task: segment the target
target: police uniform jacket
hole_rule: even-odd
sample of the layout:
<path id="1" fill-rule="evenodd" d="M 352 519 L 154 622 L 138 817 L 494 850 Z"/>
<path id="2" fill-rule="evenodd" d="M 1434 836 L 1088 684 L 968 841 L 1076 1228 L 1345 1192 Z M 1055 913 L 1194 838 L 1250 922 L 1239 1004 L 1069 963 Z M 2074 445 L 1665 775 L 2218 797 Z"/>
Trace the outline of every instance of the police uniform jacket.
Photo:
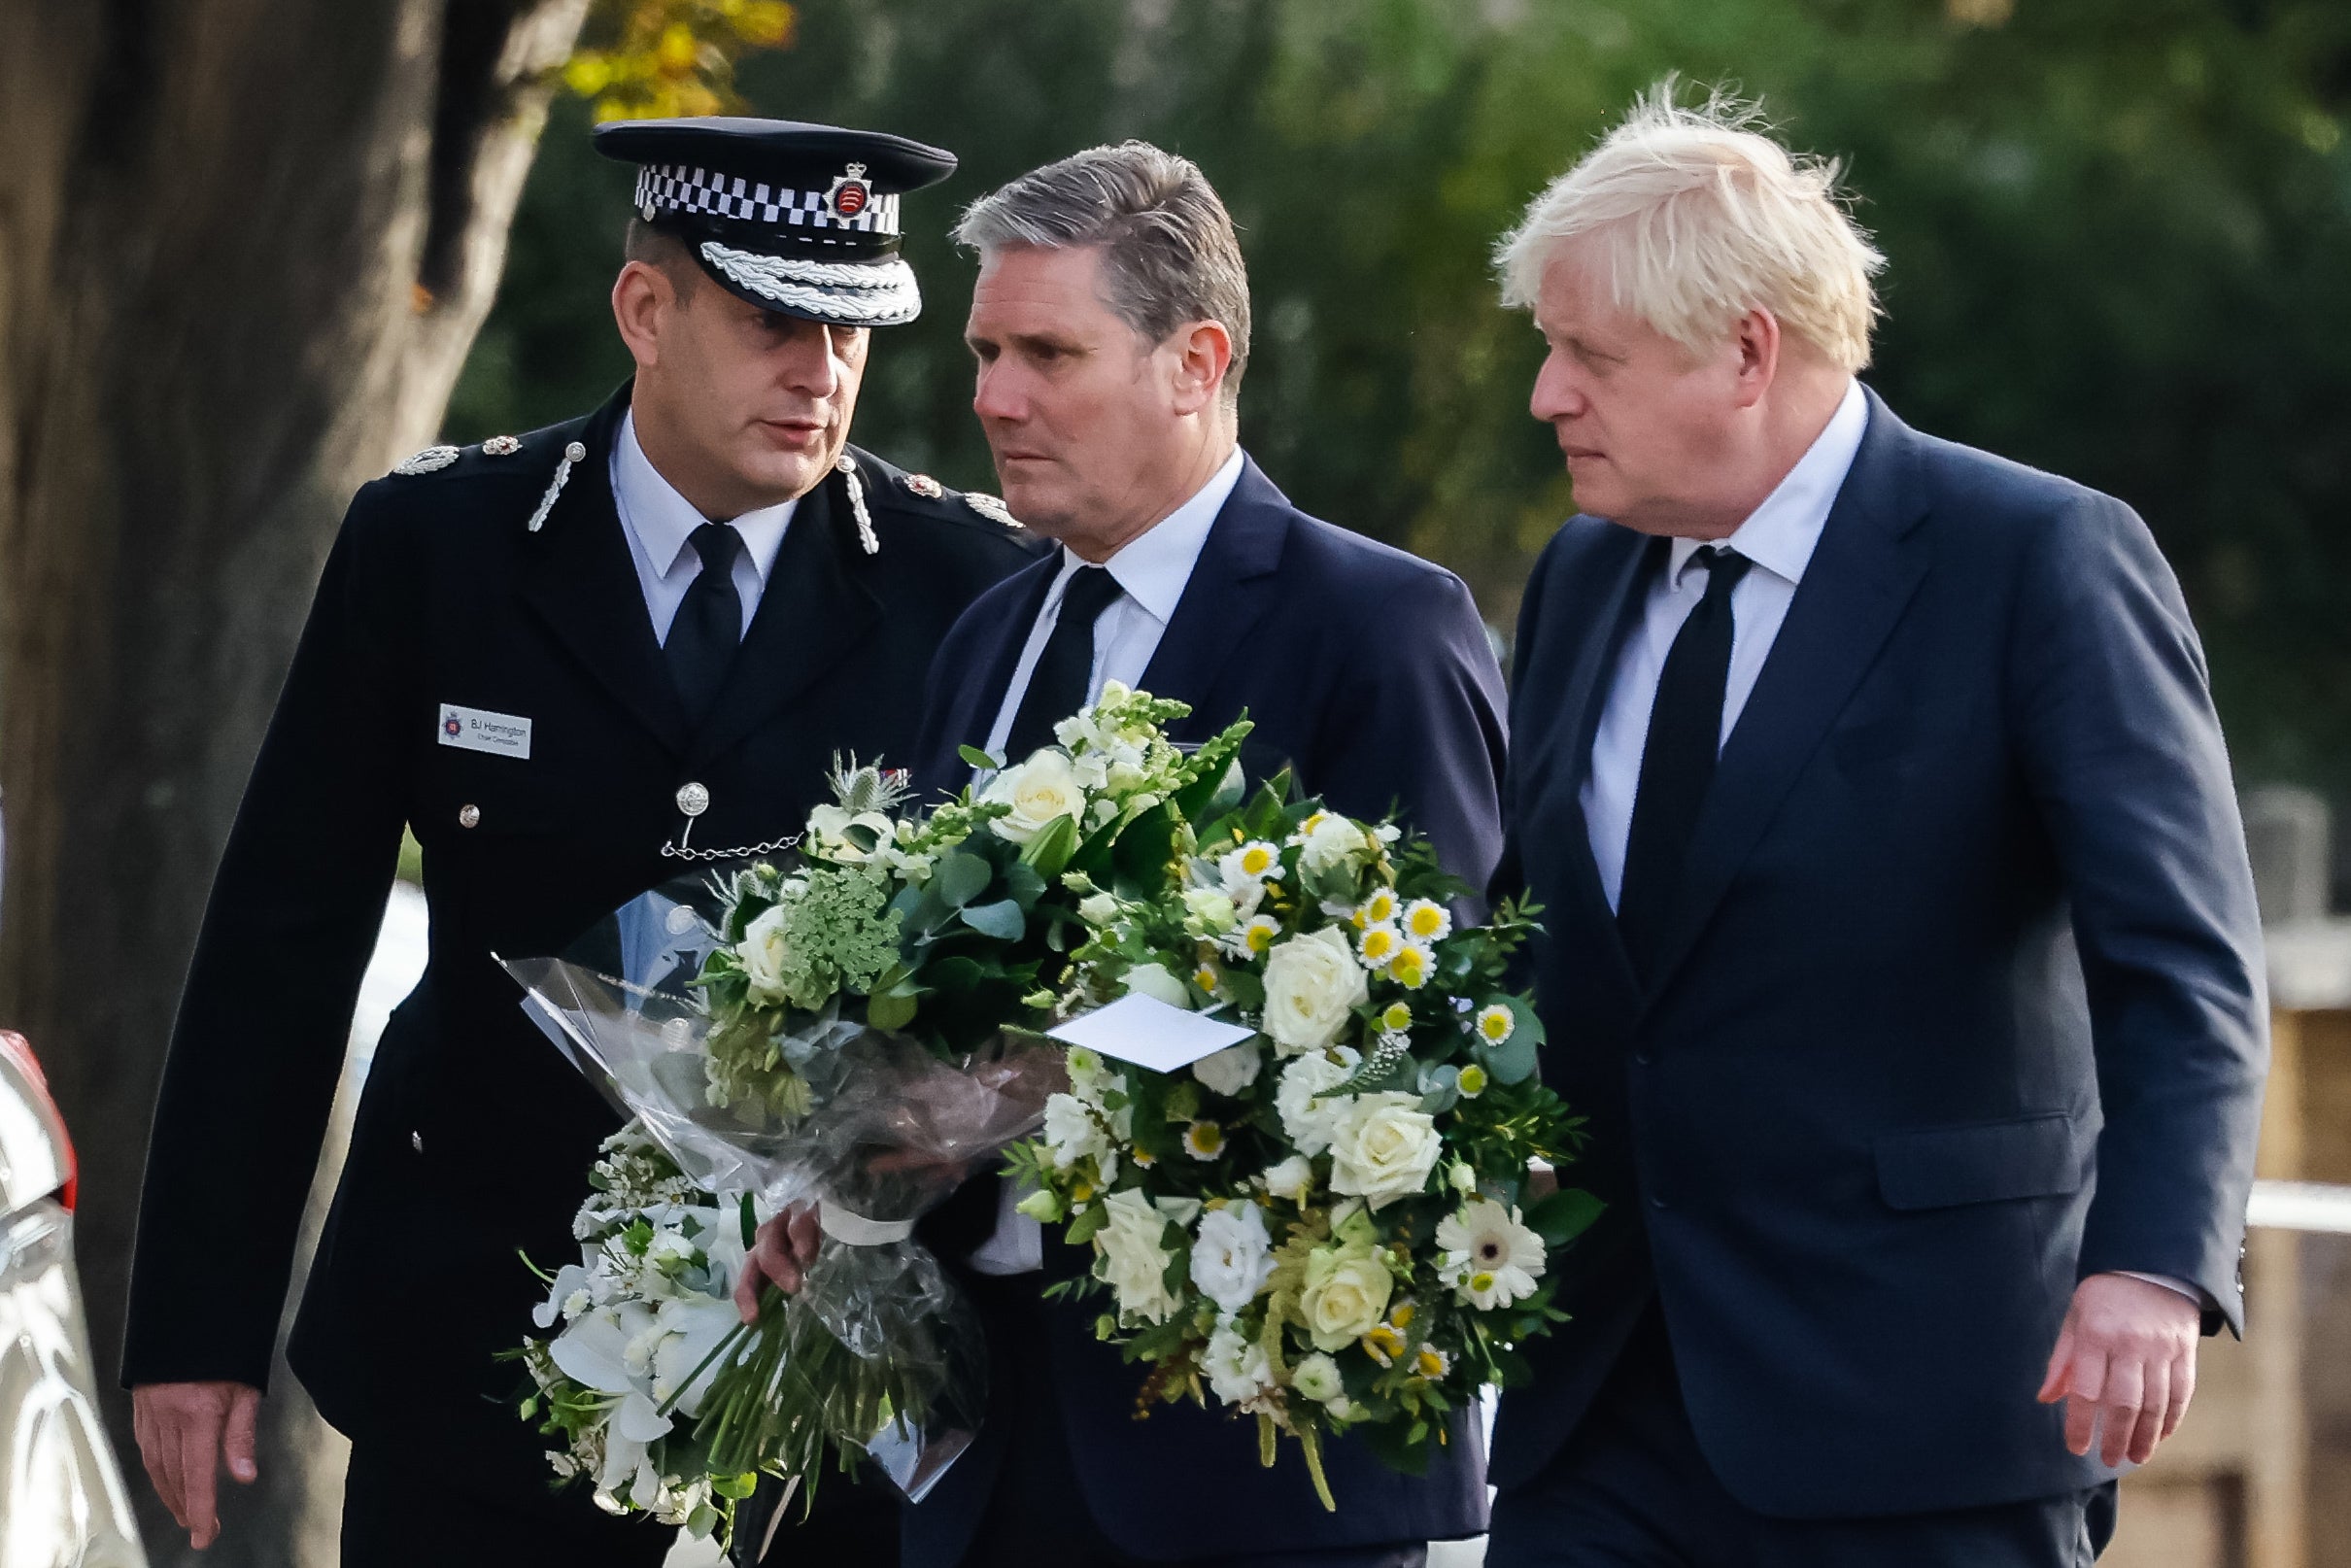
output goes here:
<path id="1" fill-rule="evenodd" d="M 514 1412 L 522 1369 L 497 1355 L 521 1343 L 542 1288 L 523 1259 L 553 1268 L 577 1254 L 570 1228 L 589 1165 L 619 1118 L 522 1012 L 519 990 L 491 958 L 557 953 L 633 895 L 693 869 L 660 852 L 688 827 L 679 801 L 707 798 L 690 837 L 696 848 L 757 844 L 794 834 L 824 794 L 833 754 L 903 758 L 916 737 L 924 674 L 944 632 L 976 595 L 1032 557 L 1027 537 L 933 484 L 852 450 L 876 551 L 867 550 L 845 473 L 836 471 L 800 503 L 727 681 L 700 727 L 689 726 L 656 641 L 607 478 L 627 388 L 596 415 L 363 487 L 344 522 L 219 871 L 171 1046 L 150 1151 L 124 1356 L 124 1381 L 265 1380 L 298 1228 L 405 823 L 422 844 L 429 965 L 383 1031 L 289 1351 L 291 1365 L 328 1421 L 357 1439 L 403 1439 L 489 1484 L 545 1483 L 538 1440 Z M 451 705 L 528 720 L 528 757 L 442 743 Z M 528 527 L 573 445 L 582 448 L 536 531 Z"/>

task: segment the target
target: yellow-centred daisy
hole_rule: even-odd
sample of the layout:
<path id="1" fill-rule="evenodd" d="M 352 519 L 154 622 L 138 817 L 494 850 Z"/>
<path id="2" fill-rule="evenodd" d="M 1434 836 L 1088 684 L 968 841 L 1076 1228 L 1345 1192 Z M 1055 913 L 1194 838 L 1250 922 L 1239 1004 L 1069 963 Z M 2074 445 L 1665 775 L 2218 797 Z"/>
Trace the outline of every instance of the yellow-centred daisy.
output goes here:
<path id="1" fill-rule="evenodd" d="M 1428 900 L 1416 900 L 1405 909 L 1403 923 L 1406 933 L 1416 941 L 1427 943 L 1441 941 L 1450 935 L 1452 927 L 1451 915 L 1443 905 Z"/>
<path id="2" fill-rule="evenodd" d="M 1401 952 L 1405 944 L 1400 935 L 1392 925 L 1380 924 L 1364 929 L 1358 939 L 1358 950 L 1361 961 L 1368 968 L 1377 970 L 1385 966 Z"/>
<path id="3" fill-rule="evenodd" d="M 1217 1158 L 1224 1151 L 1225 1138 L 1220 1125 L 1213 1120 L 1202 1119 L 1190 1123 L 1185 1134 L 1185 1149 L 1196 1160 L 1206 1161 Z"/>
<path id="4" fill-rule="evenodd" d="M 1387 976 L 1408 990 L 1419 990 L 1430 979 L 1430 954 L 1426 948 L 1408 942 L 1399 948 L 1387 965 Z"/>
<path id="5" fill-rule="evenodd" d="M 1475 1024 L 1478 1035 L 1488 1044 L 1502 1044 L 1511 1038 L 1516 1028 L 1516 1013 L 1507 1005 L 1495 1004 L 1482 1008 L 1477 1015 Z"/>

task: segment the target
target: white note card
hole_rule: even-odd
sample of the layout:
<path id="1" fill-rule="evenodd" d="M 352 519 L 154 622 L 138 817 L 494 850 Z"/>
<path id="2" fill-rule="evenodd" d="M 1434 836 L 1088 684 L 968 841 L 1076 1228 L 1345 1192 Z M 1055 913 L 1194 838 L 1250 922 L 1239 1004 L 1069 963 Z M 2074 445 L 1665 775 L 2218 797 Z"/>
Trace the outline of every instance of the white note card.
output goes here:
<path id="1" fill-rule="evenodd" d="M 1161 1073 L 1173 1072 L 1251 1038 L 1256 1031 L 1167 1004 L 1141 994 L 1131 993 L 1114 1002 L 1051 1029 L 1046 1033 L 1068 1044 L 1085 1046 L 1107 1056 Z"/>
<path id="2" fill-rule="evenodd" d="M 439 720 L 439 744 L 526 760 L 530 756 L 531 719 L 444 703 Z"/>

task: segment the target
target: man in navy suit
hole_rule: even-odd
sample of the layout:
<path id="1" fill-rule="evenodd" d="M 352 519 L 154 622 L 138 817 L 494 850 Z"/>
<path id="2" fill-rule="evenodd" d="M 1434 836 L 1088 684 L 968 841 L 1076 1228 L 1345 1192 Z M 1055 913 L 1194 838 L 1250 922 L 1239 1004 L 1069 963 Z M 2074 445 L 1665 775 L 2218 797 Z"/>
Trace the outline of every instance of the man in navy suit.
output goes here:
<path id="1" fill-rule="evenodd" d="M 1762 1568 L 2087 1563 L 2112 1530 L 2116 1465 L 2145 1459 L 2188 1406 L 2198 1328 L 2241 1327 L 2240 1249 L 2267 1046 L 2255 900 L 2203 660 L 2174 579 L 2138 518 L 2114 498 L 1911 430 L 1852 377 L 1867 358 L 1876 256 L 1845 214 L 1828 169 L 1794 160 L 1733 111 L 1678 109 L 1660 94 L 1538 199 L 1502 252 L 1507 299 L 1530 307 L 1549 346 L 1532 411 L 1555 426 L 1583 509 L 1547 547 L 1525 595 L 1513 697 L 1512 847 L 1502 873 L 1548 909 L 1535 964 L 1550 1083 L 1591 1121 L 1580 1176 L 1611 1209 L 1560 1267 L 1570 1324 L 1537 1350 L 1538 1381 L 1501 1404 L 1490 1563 Z"/>
<path id="2" fill-rule="evenodd" d="M 1025 176 L 972 207 L 958 233 L 982 258 L 967 337 L 978 360 L 976 402 L 1011 510 L 1063 547 L 973 602 L 939 650 L 918 772 L 933 786 L 959 787 L 971 777 L 957 749 L 968 744 L 1016 759 L 1052 740 L 1051 728 L 1114 679 L 1194 705 L 1176 738 L 1206 739 L 1246 710 L 1257 726 L 1244 761 L 1260 777 L 1292 766 L 1302 787 L 1345 812 L 1373 819 L 1394 811 L 1432 838 L 1450 869 L 1481 886 L 1502 847 L 1498 797 L 1504 750 L 1500 674 L 1468 590 L 1446 570 L 1306 516 L 1237 447 L 1236 407 L 1250 327 L 1245 271 L 1226 210 L 1194 164 L 1132 142 L 1081 153 Z M 1429 1538 L 1476 1535 L 1486 1521 L 1482 1446 L 1474 1422 L 1459 1421 L 1447 1458 L 1416 1479 L 1388 1473 L 1355 1443 L 1334 1443 L 1326 1462 L 1339 1509 L 1326 1514 L 1295 1455 L 1261 1469 L 1250 1425 L 1183 1404 L 1134 1419 L 1140 1373 L 1091 1335 L 1091 1311 L 1042 1302 L 1040 1287 L 1085 1268 L 1085 1254 L 1044 1241 L 992 1178 L 965 1189 L 969 1259 L 996 1355 L 988 1432 L 904 1523 L 905 1561 L 925 1567 L 1175 1562 L 1320 1568 L 1419 1564 Z"/>

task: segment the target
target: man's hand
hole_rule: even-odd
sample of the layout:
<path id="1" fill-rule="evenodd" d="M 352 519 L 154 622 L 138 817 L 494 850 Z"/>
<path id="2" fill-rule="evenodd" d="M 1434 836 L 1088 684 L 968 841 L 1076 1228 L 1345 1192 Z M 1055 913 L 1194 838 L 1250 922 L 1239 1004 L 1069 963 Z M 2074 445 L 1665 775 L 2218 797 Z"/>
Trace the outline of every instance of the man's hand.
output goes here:
<path id="1" fill-rule="evenodd" d="M 2097 1274 L 2079 1281 L 2037 1398 L 2044 1404 L 2066 1401 L 2065 1431 L 2067 1447 L 2076 1455 L 2088 1455 L 2102 1424 L 2101 1459 L 2105 1464 L 2143 1463 L 2179 1425 L 2194 1391 L 2200 1314 L 2197 1302 L 2164 1286 L 2120 1274 Z"/>
<path id="2" fill-rule="evenodd" d="M 787 1295 L 797 1291 L 802 1283 L 805 1269 L 816 1256 L 821 1239 L 817 1209 L 813 1204 L 794 1204 L 760 1226 L 733 1294 L 742 1321 L 747 1324 L 757 1320 L 763 1282 L 770 1280 Z"/>
<path id="3" fill-rule="evenodd" d="M 218 1537 L 217 1471 L 223 1458 L 232 1477 L 248 1485 L 257 1478 L 255 1450 L 260 1390 L 234 1381 L 140 1384 L 133 1389 L 134 1431 L 146 1469 L 159 1496 L 198 1551 L 206 1548 Z"/>

